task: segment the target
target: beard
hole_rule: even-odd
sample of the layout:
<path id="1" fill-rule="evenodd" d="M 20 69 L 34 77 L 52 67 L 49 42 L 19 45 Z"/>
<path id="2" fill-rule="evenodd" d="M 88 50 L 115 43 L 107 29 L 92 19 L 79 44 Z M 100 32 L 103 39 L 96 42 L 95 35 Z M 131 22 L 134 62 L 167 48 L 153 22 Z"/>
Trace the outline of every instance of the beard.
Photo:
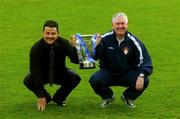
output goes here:
<path id="1" fill-rule="evenodd" d="M 50 45 L 54 43 L 56 40 L 57 39 L 52 38 L 54 39 L 50 39 L 46 38 L 48 39 L 44 39 L 45 42 Z"/>

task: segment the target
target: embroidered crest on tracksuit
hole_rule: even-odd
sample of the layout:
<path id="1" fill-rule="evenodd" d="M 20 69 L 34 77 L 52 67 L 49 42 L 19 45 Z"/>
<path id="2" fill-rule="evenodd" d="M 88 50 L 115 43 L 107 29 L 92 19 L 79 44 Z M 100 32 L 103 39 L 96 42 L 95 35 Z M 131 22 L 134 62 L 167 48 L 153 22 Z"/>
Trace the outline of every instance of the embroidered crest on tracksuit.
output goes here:
<path id="1" fill-rule="evenodd" d="M 123 50 L 124 54 L 127 55 L 129 51 L 129 48 L 128 47 L 124 47 Z"/>

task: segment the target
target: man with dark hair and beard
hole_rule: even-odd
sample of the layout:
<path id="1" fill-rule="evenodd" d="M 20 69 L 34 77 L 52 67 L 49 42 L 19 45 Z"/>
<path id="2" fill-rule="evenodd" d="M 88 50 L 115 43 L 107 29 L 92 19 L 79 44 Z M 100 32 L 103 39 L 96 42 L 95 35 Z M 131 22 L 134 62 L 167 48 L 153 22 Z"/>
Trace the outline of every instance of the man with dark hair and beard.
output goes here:
<path id="1" fill-rule="evenodd" d="M 66 105 L 66 98 L 71 92 L 79 83 L 81 79 L 80 76 L 73 71 L 66 67 L 65 63 L 65 59 L 67 55 L 70 59 L 72 63 L 74 63 L 78 64 L 79 62 L 76 49 L 75 46 L 75 40 L 71 40 L 71 42 L 70 42 L 59 36 L 59 34 L 58 23 L 52 20 L 49 20 L 44 23 L 43 30 L 43 38 L 42 38 L 33 45 L 30 51 L 30 73 L 25 77 L 24 81 L 24 85 L 36 95 L 38 99 L 37 100 L 37 108 L 42 111 L 45 110 L 46 106 L 51 100 L 55 102 L 57 105 L 64 106 Z M 53 84 L 61 85 L 61 86 L 55 93 L 51 99 L 50 95 L 44 87 L 44 85 L 49 83 L 52 87 Z"/>

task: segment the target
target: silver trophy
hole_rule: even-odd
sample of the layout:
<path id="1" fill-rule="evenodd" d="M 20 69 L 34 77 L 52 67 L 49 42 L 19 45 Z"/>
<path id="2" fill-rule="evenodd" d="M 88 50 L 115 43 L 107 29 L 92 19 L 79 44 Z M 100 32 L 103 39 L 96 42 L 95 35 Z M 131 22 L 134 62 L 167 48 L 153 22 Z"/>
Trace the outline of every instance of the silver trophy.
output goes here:
<path id="1" fill-rule="evenodd" d="M 95 45 L 95 38 L 94 36 L 96 35 L 90 34 L 85 34 L 83 35 L 77 34 L 75 35 L 76 41 L 76 47 L 79 61 L 80 67 L 78 68 L 83 69 L 90 69 L 95 68 L 95 60 L 93 58 L 93 45 Z"/>

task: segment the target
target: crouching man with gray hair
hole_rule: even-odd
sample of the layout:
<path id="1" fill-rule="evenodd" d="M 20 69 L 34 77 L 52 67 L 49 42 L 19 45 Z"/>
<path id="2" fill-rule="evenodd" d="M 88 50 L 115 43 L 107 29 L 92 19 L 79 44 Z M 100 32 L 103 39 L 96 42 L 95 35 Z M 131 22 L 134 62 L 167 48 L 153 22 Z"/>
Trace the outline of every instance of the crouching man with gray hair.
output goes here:
<path id="1" fill-rule="evenodd" d="M 134 101 L 140 96 L 147 87 L 149 83 L 148 76 L 152 74 L 153 67 L 150 55 L 149 55 L 147 50 L 142 42 L 128 31 L 128 19 L 126 14 L 121 12 L 116 14 L 115 14 L 112 19 L 112 31 L 105 34 L 101 37 L 102 38 L 97 39 L 96 48 L 96 53 L 94 57 L 96 60 L 99 59 L 100 69 L 91 76 L 89 81 L 96 94 L 97 94 L 102 98 L 102 102 L 100 105 L 101 107 L 105 107 L 109 105 L 115 98 L 115 97 L 112 90 L 109 86 L 123 86 L 128 88 L 123 92 L 121 98 L 126 105 L 127 107 L 134 108 L 135 106 L 133 102 Z"/>

